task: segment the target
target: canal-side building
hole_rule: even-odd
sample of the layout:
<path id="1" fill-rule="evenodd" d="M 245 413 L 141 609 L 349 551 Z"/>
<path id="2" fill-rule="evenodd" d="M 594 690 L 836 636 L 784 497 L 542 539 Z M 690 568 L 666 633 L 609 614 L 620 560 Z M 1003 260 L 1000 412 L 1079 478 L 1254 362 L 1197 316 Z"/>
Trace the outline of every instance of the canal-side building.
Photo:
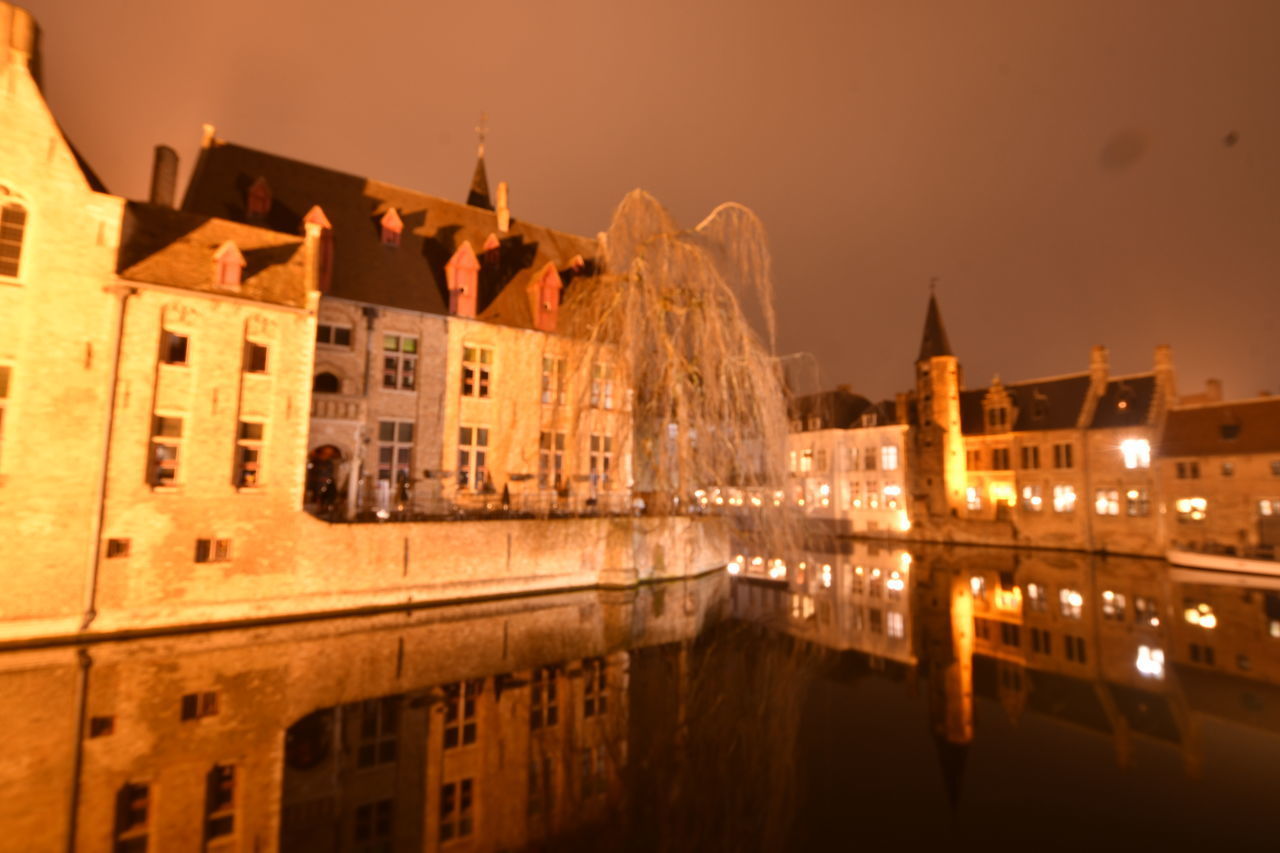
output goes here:
<path id="1" fill-rule="evenodd" d="M 284 233 L 297 233 L 310 221 L 322 229 L 321 305 L 318 323 L 309 463 L 309 503 L 346 509 L 343 514 L 442 513 L 449 506 L 506 503 L 520 508 L 624 502 L 630 479 L 624 376 L 610 349 L 564 336 L 560 305 L 569 290 L 588 285 L 596 267 L 596 242 L 513 218 L 504 183 L 491 200 L 482 151 L 466 205 L 229 143 L 208 129 L 183 206 L 186 210 L 264 224 Z"/>
<path id="2" fill-rule="evenodd" d="M 1169 542 L 1201 547 L 1216 546 L 1243 554 L 1257 549 L 1273 551 L 1280 547 L 1280 398 L 1266 397 L 1172 408 L 1158 443 L 1157 463 Z"/>

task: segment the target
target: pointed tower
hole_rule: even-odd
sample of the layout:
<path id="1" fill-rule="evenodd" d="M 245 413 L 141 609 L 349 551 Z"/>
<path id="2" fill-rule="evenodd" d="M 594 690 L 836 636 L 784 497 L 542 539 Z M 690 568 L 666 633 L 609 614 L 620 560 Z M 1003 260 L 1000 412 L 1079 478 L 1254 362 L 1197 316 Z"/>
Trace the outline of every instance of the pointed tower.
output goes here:
<path id="1" fill-rule="evenodd" d="M 478 139 L 477 161 L 467 200 L 468 205 L 493 211 L 494 206 L 490 197 L 485 162 L 485 137 L 487 130 L 485 119 L 482 115 L 481 123 L 476 127 Z"/>
<path id="2" fill-rule="evenodd" d="M 916 368 L 916 405 L 915 454 L 917 462 L 912 480 L 916 504 L 914 517 L 959 514 L 964 508 L 965 458 L 959 403 L 960 385 L 958 361 L 951 349 L 935 295 L 931 293 Z M 921 497 L 926 505 L 920 507 Z"/>

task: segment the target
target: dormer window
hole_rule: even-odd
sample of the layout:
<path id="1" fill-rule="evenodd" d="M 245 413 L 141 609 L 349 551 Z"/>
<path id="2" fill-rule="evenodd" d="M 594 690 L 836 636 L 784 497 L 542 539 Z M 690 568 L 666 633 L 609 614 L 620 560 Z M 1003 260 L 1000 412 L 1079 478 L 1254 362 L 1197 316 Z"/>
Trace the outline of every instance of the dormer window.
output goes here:
<path id="1" fill-rule="evenodd" d="M 246 264 L 245 259 L 236 245 L 233 241 L 226 241 L 217 250 L 214 255 L 214 283 L 219 287 L 238 288 L 241 283 L 242 271 Z"/>
<path id="2" fill-rule="evenodd" d="M 272 202 L 272 192 L 265 178 L 260 175 L 250 186 L 247 192 L 246 205 L 247 217 L 251 220 L 261 220 L 265 218 L 270 210 Z"/>
<path id="3" fill-rule="evenodd" d="M 318 265 L 318 288 L 323 293 L 328 293 L 332 285 L 333 257 L 334 252 L 333 233 L 333 228 L 323 210 L 319 205 L 314 205 L 308 212 L 304 218 L 304 223 L 321 226 Z"/>
<path id="4" fill-rule="evenodd" d="M 449 310 L 452 315 L 463 317 L 474 318 L 476 314 L 479 263 L 470 241 L 464 241 L 459 247 L 446 265 L 446 275 L 449 292 Z"/>
<path id="5" fill-rule="evenodd" d="M 538 278 L 530 283 L 529 288 L 533 304 L 533 320 L 535 328 L 549 332 L 555 331 L 560 303 L 560 296 L 563 285 L 559 274 L 552 263 L 547 263 Z"/>
<path id="6" fill-rule="evenodd" d="M 389 247 L 400 247 L 403 223 L 395 207 L 389 207 L 380 220 L 381 238 L 382 244 Z"/>

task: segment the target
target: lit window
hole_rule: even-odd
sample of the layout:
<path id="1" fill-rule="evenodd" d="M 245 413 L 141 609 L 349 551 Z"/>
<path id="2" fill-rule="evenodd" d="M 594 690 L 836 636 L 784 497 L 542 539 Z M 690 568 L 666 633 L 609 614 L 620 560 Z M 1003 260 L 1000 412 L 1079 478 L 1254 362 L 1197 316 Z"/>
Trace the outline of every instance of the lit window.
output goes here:
<path id="1" fill-rule="evenodd" d="M 1135 621 L 1139 624 L 1143 624 L 1158 628 L 1160 622 L 1157 603 L 1155 599 L 1145 596 L 1137 595 L 1134 602 Z"/>
<path id="2" fill-rule="evenodd" d="M 1111 516 L 1115 516 L 1119 514 L 1119 491 L 1115 489 L 1098 489 L 1095 494 L 1095 510 L 1098 515 Z"/>
<path id="3" fill-rule="evenodd" d="M 0 276 L 17 277 L 19 271 L 22 246 L 27 214 L 22 206 L 10 203 L 0 207 Z"/>
<path id="4" fill-rule="evenodd" d="M 1060 591 L 1060 604 L 1061 614 L 1065 617 L 1076 619 L 1081 618 L 1084 599 L 1081 593 L 1075 590 L 1065 588 Z"/>
<path id="5" fill-rule="evenodd" d="M 981 510 L 982 506 L 982 501 L 980 492 L 978 488 L 970 486 L 966 488 L 966 506 L 968 510 L 973 511 Z"/>
<path id="6" fill-rule="evenodd" d="M 237 439 L 236 466 L 234 482 L 237 487 L 242 488 L 254 487 L 260 484 L 260 469 L 264 428 L 263 423 L 240 421 Z"/>
<path id="7" fill-rule="evenodd" d="M 613 408 L 613 369 L 611 364 L 597 362 L 592 364 L 592 376 L 590 390 L 590 407 L 609 409 Z"/>
<path id="8" fill-rule="evenodd" d="M 458 470 L 458 487 L 462 489 L 472 489 L 478 491 L 484 488 L 487 478 L 487 453 L 489 442 L 489 429 L 484 427 L 462 426 L 459 431 Z"/>
<path id="9" fill-rule="evenodd" d="M 317 329 L 317 343 L 321 344 L 345 347 L 350 347 L 352 331 L 350 327 L 327 324 L 318 324 Z"/>
<path id="10" fill-rule="evenodd" d="M 1136 661 L 1136 667 L 1140 674 L 1160 680 L 1164 679 L 1165 669 L 1165 657 L 1162 649 L 1139 645 Z"/>
<path id="11" fill-rule="evenodd" d="M 487 347 L 471 346 L 464 346 L 463 351 L 462 376 L 462 395 L 486 398 L 490 396 L 490 383 L 493 358 L 493 350 Z"/>
<path id="12" fill-rule="evenodd" d="M 248 341 L 245 347 L 244 368 L 245 372 L 254 373 L 266 373 L 268 364 L 268 350 L 267 346 L 254 342 Z"/>
<path id="13" fill-rule="evenodd" d="M 563 489 L 563 463 L 566 435 L 562 432 L 540 431 L 538 482 L 541 489 Z"/>
<path id="14" fill-rule="evenodd" d="M 971 590 L 974 597 L 980 599 L 985 599 L 985 593 L 986 589 L 985 580 L 982 576 L 971 576 L 970 583 Z"/>
<path id="15" fill-rule="evenodd" d="M 1218 625 L 1216 615 L 1210 605 L 1202 602 L 1198 603 L 1188 600 L 1184 602 L 1184 620 L 1190 624 L 1196 625 L 1207 630 L 1213 630 Z"/>
<path id="16" fill-rule="evenodd" d="M 1053 503 L 1055 512 L 1064 513 L 1071 512 L 1074 510 L 1076 502 L 1076 495 L 1074 486 L 1068 485 L 1055 485 L 1053 488 Z"/>
<path id="17" fill-rule="evenodd" d="M 1126 439 L 1121 442 L 1120 448 L 1125 468 L 1130 469 L 1150 467 L 1150 443 L 1145 439 Z"/>
<path id="18" fill-rule="evenodd" d="M 188 365 L 188 336 L 164 330 L 161 337 L 161 346 L 160 359 L 162 363 L 174 365 Z"/>
<path id="19" fill-rule="evenodd" d="M 813 468 L 813 458 L 814 454 L 812 449 L 806 449 L 801 452 L 799 463 L 799 471 L 802 473 L 809 473 Z"/>
<path id="20" fill-rule="evenodd" d="M 384 481 L 398 485 L 407 483 L 411 478 L 415 425 L 413 421 L 391 420 L 379 421 L 377 477 L 379 481 Z"/>
<path id="21" fill-rule="evenodd" d="M 613 454 L 612 437 L 608 435 L 598 435 L 592 434 L 589 440 L 589 473 L 591 485 L 604 489 L 610 489 L 613 463 Z"/>
<path id="22" fill-rule="evenodd" d="M 441 785 L 439 824 L 439 841 L 444 842 L 456 838 L 468 837 L 472 834 L 473 820 L 473 780 L 469 778 Z"/>
<path id="23" fill-rule="evenodd" d="M 891 610 L 887 612 L 887 635 L 892 638 L 903 638 L 905 629 L 904 626 L 904 618 L 901 612 Z"/>
<path id="24" fill-rule="evenodd" d="M 183 419 L 179 417 L 158 416 L 153 417 L 153 428 L 151 442 L 151 455 L 148 473 L 148 482 L 153 486 L 172 486 L 178 481 L 180 451 L 183 431 Z"/>
<path id="25" fill-rule="evenodd" d="M 1258 503 L 1258 511 L 1260 516 L 1280 516 L 1280 498 L 1272 498 L 1270 499 L 1261 499 Z"/>
<path id="26" fill-rule="evenodd" d="M 413 390 L 415 386 L 415 372 L 418 349 L 418 341 L 416 337 L 391 334 L 384 334 L 383 377 L 383 387 L 391 389 Z"/>
<path id="27" fill-rule="evenodd" d="M 1043 504 L 1042 487 L 1039 485 L 1025 485 L 1022 489 L 1022 508 L 1027 511 L 1038 512 L 1042 510 Z"/>
<path id="28" fill-rule="evenodd" d="M 1126 612 L 1126 596 L 1121 593 L 1117 593 L 1111 590 L 1106 590 L 1101 593 L 1103 618 L 1115 621 L 1124 621 Z"/>
<path id="29" fill-rule="evenodd" d="M 898 448 L 895 446 L 883 446 L 881 449 L 881 465 L 882 469 L 888 471 L 897 469 L 899 462 Z"/>
<path id="30" fill-rule="evenodd" d="M 1175 501 L 1175 508 L 1179 522 L 1199 522 L 1205 519 L 1207 507 L 1207 499 L 1200 497 L 1193 497 L 1189 498 L 1180 498 Z"/>
<path id="31" fill-rule="evenodd" d="M 1137 517 L 1148 516 L 1150 509 L 1149 492 L 1144 486 L 1143 488 L 1131 488 L 1126 491 L 1126 515 L 1133 517 Z"/>
<path id="32" fill-rule="evenodd" d="M 542 360 L 541 395 L 541 403 L 546 404 L 565 404 L 565 385 L 564 381 L 566 360 L 561 357 L 544 356 Z"/>

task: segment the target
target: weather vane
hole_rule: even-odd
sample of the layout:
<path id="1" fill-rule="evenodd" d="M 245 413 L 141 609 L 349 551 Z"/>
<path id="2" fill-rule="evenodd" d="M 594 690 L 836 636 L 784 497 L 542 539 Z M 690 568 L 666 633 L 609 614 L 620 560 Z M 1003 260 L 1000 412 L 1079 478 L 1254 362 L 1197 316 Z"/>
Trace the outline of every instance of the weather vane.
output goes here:
<path id="1" fill-rule="evenodd" d="M 484 156 L 485 140 L 488 128 L 487 125 L 487 113 L 482 112 L 479 124 L 474 128 L 477 135 L 479 156 Z"/>

